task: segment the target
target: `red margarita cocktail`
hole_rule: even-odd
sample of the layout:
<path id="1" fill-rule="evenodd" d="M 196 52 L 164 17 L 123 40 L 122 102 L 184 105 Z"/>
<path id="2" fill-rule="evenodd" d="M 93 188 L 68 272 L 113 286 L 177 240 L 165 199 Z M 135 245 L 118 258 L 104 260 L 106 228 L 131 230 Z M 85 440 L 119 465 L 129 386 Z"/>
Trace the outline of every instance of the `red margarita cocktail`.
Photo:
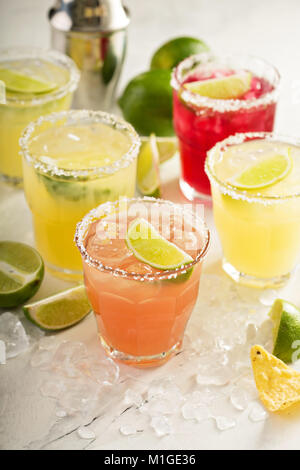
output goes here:
<path id="1" fill-rule="evenodd" d="M 161 364 L 170 358 L 180 349 L 185 329 L 198 295 L 202 261 L 207 251 L 209 242 L 209 233 L 202 219 L 196 214 L 187 210 L 186 206 L 179 206 L 167 201 L 148 198 L 141 199 L 127 199 L 117 202 L 103 204 L 89 213 L 78 226 L 75 239 L 82 256 L 85 285 L 96 317 L 100 340 L 106 351 L 111 357 L 139 367 L 154 366 Z M 146 237 L 142 242 L 148 254 L 152 243 L 160 242 L 177 255 L 184 255 L 185 261 L 164 270 L 137 257 L 137 252 L 131 249 L 128 240 L 128 230 L 134 223 L 150 225 L 157 234 L 153 237 Z M 165 249 L 157 250 L 157 245 L 153 252 L 156 256 L 160 250 L 163 259 Z"/>
<path id="2" fill-rule="evenodd" d="M 181 62 L 174 71 L 172 76 L 174 124 L 176 133 L 178 137 L 181 160 L 181 173 L 180 186 L 183 193 L 189 200 L 210 198 L 210 186 L 209 181 L 204 171 L 204 165 L 207 153 L 216 143 L 236 133 L 273 130 L 278 93 L 279 75 L 276 69 L 261 59 L 249 56 L 237 56 L 221 59 L 208 54 L 199 54 L 188 58 Z M 218 99 L 205 96 L 195 92 L 186 86 L 189 83 L 224 78 L 242 73 L 248 73 L 250 78 L 247 90 L 236 99 Z"/>

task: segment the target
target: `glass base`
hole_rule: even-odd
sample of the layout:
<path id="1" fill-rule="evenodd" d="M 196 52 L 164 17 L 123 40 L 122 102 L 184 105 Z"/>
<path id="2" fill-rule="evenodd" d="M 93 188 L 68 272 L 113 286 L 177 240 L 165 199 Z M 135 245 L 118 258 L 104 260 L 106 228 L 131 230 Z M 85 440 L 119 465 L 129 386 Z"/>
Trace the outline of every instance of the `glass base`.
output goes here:
<path id="1" fill-rule="evenodd" d="M 222 264 L 223 269 L 227 275 L 237 283 L 241 285 L 258 288 L 277 288 L 281 287 L 286 284 L 290 277 L 290 274 L 283 275 L 278 277 L 270 278 L 259 278 L 240 272 L 225 259 L 223 259 Z"/>
<path id="2" fill-rule="evenodd" d="M 14 177 L 3 174 L 0 173 L 0 182 L 2 182 L 8 184 L 12 186 L 18 187 L 22 187 L 23 185 L 23 179 L 18 177 Z"/>
<path id="3" fill-rule="evenodd" d="M 82 281 L 83 279 L 83 272 L 81 271 L 64 269 L 56 266 L 49 263 L 45 262 L 45 266 L 48 272 L 55 277 L 63 280 L 70 281 Z"/>
<path id="4" fill-rule="evenodd" d="M 203 202 L 211 202 L 212 199 L 210 195 L 202 193 L 201 193 L 196 190 L 185 181 L 182 179 L 180 179 L 179 184 L 181 190 L 184 196 L 190 201 L 195 201 L 200 200 Z"/>
<path id="5" fill-rule="evenodd" d="M 168 351 L 160 354 L 149 356 L 134 356 L 117 350 L 108 345 L 107 343 L 99 333 L 98 335 L 102 345 L 106 352 L 108 356 L 115 360 L 119 361 L 126 364 L 139 368 L 157 367 L 163 364 L 169 360 L 176 354 L 181 351 L 182 342 L 181 341 L 176 344 Z"/>

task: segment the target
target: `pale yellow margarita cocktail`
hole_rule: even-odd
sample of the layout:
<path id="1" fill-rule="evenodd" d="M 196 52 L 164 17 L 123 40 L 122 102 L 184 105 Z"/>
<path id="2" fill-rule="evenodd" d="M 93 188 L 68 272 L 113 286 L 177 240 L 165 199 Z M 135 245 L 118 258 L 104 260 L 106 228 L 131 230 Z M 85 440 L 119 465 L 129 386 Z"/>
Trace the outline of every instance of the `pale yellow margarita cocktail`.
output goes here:
<path id="1" fill-rule="evenodd" d="M 57 113 L 41 118 L 26 129 L 21 140 L 23 155 L 24 188 L 27 200 L 32 212 L 34 229 L 37 248 L 42 256 L 49 270 L 61 278 L 77 278 L 81 276 L 82 267 L 80 256 L 73 241 L 77 222 L 90 210 L 103 202 L 116 200 L 122 196 L 132 197 L 135 191 L 136 173 L 136 162 L 140 144 L 138 136 L 132 127 L 124 121 L 106 113 L 87 111 L 72 111 L 61 113 Z"/>
<path id="2" fill-rule="evenodd" d="M 0 179 L 12 184 L 19 185 L 22 180 L 22 159 L 20 155 L 19 139 L 24 128 L 32 121 L 43 115 L 56 111 L 62 111 L 70 108 L 73 93 L 79 83 L 79 71 L 71 59 L 58 52 L 24 48 L 0 50 L 0 80 L 4 83 L 5 91 L 5 101 L 0 104 Z"/>
<path id="3" fill-rule="evenodd" d="M 279 286 L 285 282 L 300 259 L 300 147 L 295 141 L 272 134 L 252 133 L 233 136 L 216 145 L 209 153 L 206 163 L 206 169 L 212 187 L 214 218 L 224 253 L 223 268 L 235 281 L 258 287 Z M 244 181 L 250 177 L 252 186 L 247 188 L 237 182 L 244 173 Z"/>

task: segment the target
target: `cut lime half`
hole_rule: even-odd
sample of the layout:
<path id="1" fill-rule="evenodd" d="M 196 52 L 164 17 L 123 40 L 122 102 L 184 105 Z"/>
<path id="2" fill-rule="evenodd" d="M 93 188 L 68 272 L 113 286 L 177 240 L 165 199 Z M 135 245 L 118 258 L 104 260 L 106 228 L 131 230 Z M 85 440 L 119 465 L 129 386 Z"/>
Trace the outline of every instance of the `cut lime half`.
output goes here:
<path id="1" fill-rule="evenodd" d="M 283 155 L 284 154 L 273 155 L 251 166 L 245 170 L 236 177 L 229 181 L 229 184 L 240 189 L 257 189 L 267 187 L 272 185 L 285 178 L 291 170 L 293 165 L 293 161 L 289 154 Z"/>
<path id="2" fill-rule="evenodd" d="M 47 82 L 39 78 L 30 77 L 30 76 L 14 70 L 2 68 L 0 68 L 0 80 L 4 82 L 7 91 L 21 93 L 27 93 L 36 94 L 49 92 L 55 89 L 57 86 L 55 83 Z"/>
<path id="3" fill-rule="evenodd" d="M 291 303 L 280 299 L 277 299 L 274 303 L 269 314 L 269 315 L 273 321 L 274 326 L 273 331 L 274 344 L 273 355 L 274 355 L 285 363 L 289 363 L 293 362 L 293 355 L 299 351 L 300 345 L 300 309 Z M 297 360 L 300 356 L 300 355 L 299 353 Z M 299 343 L 295 343 L 297 340 Z"/>
<path id="4" fill-rule="evenodd" d="M 44 275 L 44 264 L 42 258 L 36 250 L 29 246 L 22 243 L 7 241 L 0 241 L 0 307 L 6 308 L 17 307 L 33 296 L 39 288 Z"/>
<path id="5" fill-rule="evenodd" d="M 27 318 L 42 329 L 54 331 L 64 329 L 72 326 L 76 324 L 89 314 L 91 310 L 91 306 L 87 297 L 85 287 L 81 285 L 67 290 L 37 302 L 24 306 L 23 310 Z"/>
<path id="6" fill-rule="evenodd" d="M 160 181 L 159 168 L 159 154 L 156 139 L 154 134 L 151 134 L 148 140 L 143 143 L 140 151 L 138 159 L 137 176 L 137 182 L 138 188 L 142 195 L 156 197 L 161 197 Z"/>
<path id="7" fill-rule="evenodd" d="M 193 261 L 193 258 L 174 244 L 169 241 L 160 235 L 158 231 L 149 223 L 144 219 L 139 218 L 133 221 L 128 228 L 126 240 L 127 246 L 140 261 L 157 269 L 164 270 L 170 270 L 178 268 Z"/>
<path id="8" fill-rule="evenodd" d="M 244 95 L 250 88 L 251 85 L 252 75 L 250 72 L 243 72 L 234 74 L 227 77 L 204 80 L 197 81 L 185 83 L 183 87 L 192 92 L 200 95 L 206 97 L 213 99 L 237 99 Z"/>

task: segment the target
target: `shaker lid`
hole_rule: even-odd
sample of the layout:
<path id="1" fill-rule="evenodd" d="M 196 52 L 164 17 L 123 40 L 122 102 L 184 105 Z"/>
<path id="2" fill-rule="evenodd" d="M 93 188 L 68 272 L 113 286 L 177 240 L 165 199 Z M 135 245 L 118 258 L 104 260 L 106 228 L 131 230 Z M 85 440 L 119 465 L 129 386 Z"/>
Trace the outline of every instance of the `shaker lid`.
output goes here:
<path id="1" fill-rule="evenodd" d="M 95 32 L 99 31 L 104 32 L 110 32 L 123 29 L 127 27 L 130 21 L 128 11 L 123 5 L 121 0 L 58 0 L 55 6 L 49 10 L 49 19 L 52 26 L 57 29 L 62 31 Z"/>

